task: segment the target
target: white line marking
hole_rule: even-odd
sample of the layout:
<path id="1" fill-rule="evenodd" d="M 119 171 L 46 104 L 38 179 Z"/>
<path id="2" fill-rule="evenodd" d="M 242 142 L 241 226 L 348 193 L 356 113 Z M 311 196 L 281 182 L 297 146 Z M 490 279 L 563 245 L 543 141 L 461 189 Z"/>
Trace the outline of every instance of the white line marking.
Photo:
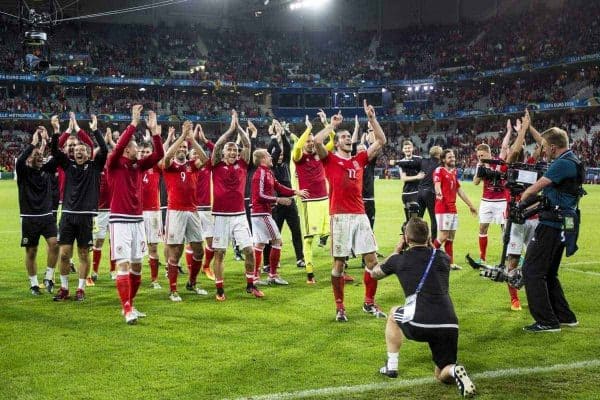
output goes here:
<path id="1" fill-rule="evenodd" d="M 600 274 L 599 272 L 589 271 L 585 271 L 567 267 L 562 269 L 571 272 L 576 272 L 590 275 L 599 276 L 600 276 Z"/>
<path id="2" fill-rule="evenodd" d="M 562 263 L 561 265 L 567 266 L 578 265 L 591 265 L 593 264 L 600 265 L 600 262 L 596 261 L 579 261 L 581 262 L 576 262 Z"/>
<path id="3" fill-rule="evenodd" d="M 292 392 L 288 392 L 254 396 L 238 398 L 234 400 L 270 400 L 293 399 L 322 396 L 339 396 L 345 394 L 353 394 L 377 390 L 386 390 L 417 386 L 436 383 L 433 377 L 421 378 L 389 381 L 390 382 L 338 387 L 330 387 Z M 594 360 L 581 361 L 568 364 L 559 364 L 543 367 L 534 367 L 516 368 L 487 371 L 471 375 L 471 379 L 484 379 L 525 375 L 529 375 L 542 373 L 594 367 L 600 366 L 600 359 L 592 359 Z"/>

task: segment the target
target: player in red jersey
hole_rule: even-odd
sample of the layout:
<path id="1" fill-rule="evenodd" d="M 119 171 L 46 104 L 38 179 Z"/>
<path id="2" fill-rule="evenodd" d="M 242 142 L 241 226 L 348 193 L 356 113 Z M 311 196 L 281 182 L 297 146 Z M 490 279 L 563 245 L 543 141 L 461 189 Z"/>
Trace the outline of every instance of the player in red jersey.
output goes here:
<path id="1" fill-rule="evenodd" d="M 244 195 L 247 172 L 250 155 L 250 140 L 247 132 L 239 127 L 237 113 L 233 109 L 231 123 L 229 128 L 217 141 L 211 157 L 212 167 L 213 197 L 214 234 L 213 241 L 213 247 L 215 251 L 214 268 L 217 301 L 225 301 L 225 296 L 223 284 L 224 258 L 225 252 L 231 240 L 235 240 L 239 247 L 243 249 L 247 284 L 246 291 L 256 297 L 264 297 L 263 292 L 257 289 L 254 283 L 254 259 L 252 247 L 252 237 L 245 213 Z M 242 147 L 239 151 L 236 143 L 232 141 L 237 128 Z"/>
<path id="2" fill-rule="evenodd" d="M 214 219 L 212 215 L 211 196 L 211 168 L 212 166 L 210 162 L 206 162 L 199 168 L 198 173 L 196 187 L 196 199 L 198 203 L 197 210 L 200 218 L 202 234 L 204 241 L 204 260 L 202 266 L 202 271 L 208 279 L 214 281 L 215 277 L 213 272 L 209 266 L 214 256 L 214 251 L 212 247 L 213 234 L 214 230 Z M 200 124 L 197 124 L 194 130 L 194 137 L 197 137 L 197 143 L 202 142 L 211 153 L 214 148 L 214 144 L 206 138 Z M 186 261 L 190 273 L 193 260 L 193 251 L 189 244 L 186 248 Z M 197 156 L 193 148 L 190 153 L 191 159 L 195 159 Z"/>
<path id="3" fill-rule="evenodd" d="M 162 214 L 160 210 L 159 189 L 159 183 L 161 175 L 161 169 L 156 165 L 143 172 L 142 183 L 142 204 L 144 227 L 148 249 L 148 259 L 151 276 L 151 287 L 154 289 L 162 289 L 158 281 L 159 263 L 158 244 L 161 240 L 163 236 L 163 231 Z M 153 151 L 153 144 L 150 142 L 145 142 L 142 146 L 141 158 L 149 157 Z M 157 125 L 158 134 L 160 137 L 161 131 L 161 127 Z"/>
<path id="4" fill-rule="evenodd" d="M 352 157 L 352 135 L 346 130 L 341 130 L 336 133 L 334 140 L 335 152 L 328 151 L 324 144 L 325 137 L 333 130 L 339 127 L 343 120 L 341 114 L 332 116 L 330 123 L 315 136 L 315 146 L 317 153 L 323 164 L 329 184 L 329 208 L 331 231 L 331 251 L 334 259 L 331 279 L 336 308 L 336 321 L 347 322 L 347 318 L 344 305 L 344 269 L 345 259 L 353 254 L 364 255 L 366 267 L 363 277 L 365 286 L 364 311 L 378 317 L 386 316 L 375 303 L 375 296 L 377 288 L 377 281 L 371 277 L 370 271 L 377 263 L 377 244 L 366 213 L 362 196 L 363 176 L 365 166 L 377 156 L 386 142 L 386 137 L 376 117 L 374 108 L 364 100 L 364 110 L 373 129 L 375 140 L 366 152 L 360 152 Z"/>
<path id="5" fill-rule="evenodd" d="M 144 233 L 142 203 L 142 183 L 143 173 L 157 164 L 164 154 L 157 124 L 156 115 L 153 111 L 149 111 L 147 125 L 152 133 L 153 146 L 154 150 L 150 156 L 138 160 L 138 146 L 134 139 L 134 134 L 139 123 L 142 109 L 142 105 L 133 105 L 132 110 L 132 122 L 122 134 L 107 162 L 108 173 L 113 195 L 111 199 L 110 214 L 111 257 L 115 260 L 118 269 L 116 281 L 116 285 L 121 302 L 126 323 L 132 324 L 145 315 L 134 308 L 133 301 L 141 283 L 142 263 L 143 256 L 146 252 L 146 242 Z"/>
<path id="6" fill-rule="evenodd" d="M 482 160 L 487 160 L 494 159 L 500 161 L 506 160 L 506 156 L 508 151 L 508 145 L 512 131 L 512 126 L 510 120 L 507 121 L 507 131 L 502 144 L 501 151 L 497 159 L 492 157 L 490 146 L 484 143 L 477 146 L 476 151 L 478 162 L 473 182 L 477 186 L 483 181 L 483 194 L 479 209 L 479 241 L 480 257 L 481 261 L 486 261 L 488 238 L 488 231 L 490 223 L 500 224 L 503 228 L 505 222 L 507 206 L 508 192 L 505 186 L 507 180 L 497 178 L 493 179 L 490 177 L 506 172 L 507 168 L 506 165 L 482 163 Z"/>
<path id="7" fill-rule="evenodd" d="M 288 282 L 281 278 L 277 272 L 278 265 L 280 260 L 282 241 L 280 232 L 272 216 L 272 209 L 275 204 L 288 205 L 294 200 L 289 197 L 296 195 L 306 198 L 308 194 L 305 190 L 294 190 L 281 184 L 276 180 L 272 171 L 273 163 L 271 155 L 266 149 L 258 149 L 253 153 L 254 164 L 258 167 L 253 176 L 251 190 L 252 218 L 255 265 L 255 278 L 259 280 L 263 251 L 266 244 L 271 244 L 269 260 L 269 273 L 268 284 L 288 285 Z M 282 195 L 284 197 L 277 197 L 276 192 Z"/>
<path id="8" fill-rule="evenodd" d="M 460 187 L 456 174 L 456 159 L 453 150 L 447 149 L 443 151 L 441 161 L 442 165 L 435 170 L 433 176 L 436 197 L 435 210 L 438 229 L 437 237 L 433 242 L 434 247 L 439 248 L 444 244 L 444 249 L 450 258 L 452 269 L 462 269 L 458 265 L 454 264 L 453 257 L 453 242 L 458 224 L 458 218 L 456 204 L 456 199 L 457 195 L 466 203 L 473 215 L 477 215 L 477 211 L 464 191 Z"/>
<path id="9" fill-rule="evenodd" d="M 201 221 L 197 211 L 196 186 L 199 168 L 206 162 L 208 158 L 193 136 L 192 122 L 186 120 L 182 127 L 182 133 L 168 150 L 160 164 L 163 171 L 168 194 L 168 199 L 165 234 L 168 258 L 168 274 L 170 289 L 169 299 L 178 303 L 182 300 L 177 291 L 178 264 L 184 249 L 184 244 L 189 242 L 193 252 L 189 280 L 186 285 L 186 289 L 200 295 L 207 295 L 206 290 L 196 286 L 196 279 L 201 267 L 203 252 Z M 188 152 L 188 140 L 196 152 L 196 160 L 187 160 Z"/>

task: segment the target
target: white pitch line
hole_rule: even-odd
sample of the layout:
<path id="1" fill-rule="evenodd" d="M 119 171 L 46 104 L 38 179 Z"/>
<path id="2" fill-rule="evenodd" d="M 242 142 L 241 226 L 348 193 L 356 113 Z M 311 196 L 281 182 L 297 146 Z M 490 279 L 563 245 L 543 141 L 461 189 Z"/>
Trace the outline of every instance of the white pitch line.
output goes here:
<path id="1" fill-rule="evenodd" d="M 580 273 L 597 276 L 600 276 L 600 274 L 599 272 L 589 271 L 585 271 L 567 267 L 562 269 L 571 272 L 575 272 Z"/>
<path id="2" fill-rule="evenodd" d="M 565 266 L 580 265 L 591 265 L 593 264 L 600 265 L 600 262 L 596 261 L 581 261 L 579 262 L 574 262 L 562 263 L 561 265 Z"/>
<path id="3" fill-rule="evenodd" d="M 323 396 L 339 396 L 345 394 L 355 394 L 370 391 L 396 389 L 436 383 L 436 380 L 432 377 L 423 378 L 396 380 L 388 382 L 352 386 L 330 387 L 317 389 L 261 395 L 238 398 L 234 400 L 270 400 L 293 399 Z M 542 367 L 531 367 L 506 369 L 487 371 L 471 375 L 471 379 L 484 379 L 525 375 L 530 375 L 551 372 L 562 371 L 600 366 L 600 358 L 566 364 L 558 364 Z"/>

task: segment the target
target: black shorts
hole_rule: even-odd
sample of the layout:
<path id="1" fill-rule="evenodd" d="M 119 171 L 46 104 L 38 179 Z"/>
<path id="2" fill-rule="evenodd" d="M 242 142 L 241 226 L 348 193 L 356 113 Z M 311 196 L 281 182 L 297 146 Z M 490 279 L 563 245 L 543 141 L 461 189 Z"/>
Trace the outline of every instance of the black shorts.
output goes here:
<path id="1" fill-rule="evenodd" d="M 38 247 L 40 236 L 43 236 L 46 240 L 53 237 L 57 237 L 56 218 L 52 215 L 45 215 L 47 216 L 31 217 L 21 217 L 22 233 L 21 247 Z"/>
<path id="2" fill-rule="evenodd" d="M 394 318 L 400 328 L 407 339 L 428 343 L 432 354 L 432 359 L 436 366 L 441 370 L 446 366 L 452 364 L 456 364 L 457 357 L 458 329 L 453 327 L 449 328 L 426 328 L 414 325 L 410 322 L 403 323 L 399 322 L 402 314 L 402 308 L 399 308 L 397 312 L 394 314 Z"/>
<path id="3" fill-rule="evenodd" d="M 93 215 L 82 215 L 62 212 L 59 228 L 58 243 L 61 244 L 72 245 L 77 240 L 77 247 L 91 247 L 93 244 Z"/>

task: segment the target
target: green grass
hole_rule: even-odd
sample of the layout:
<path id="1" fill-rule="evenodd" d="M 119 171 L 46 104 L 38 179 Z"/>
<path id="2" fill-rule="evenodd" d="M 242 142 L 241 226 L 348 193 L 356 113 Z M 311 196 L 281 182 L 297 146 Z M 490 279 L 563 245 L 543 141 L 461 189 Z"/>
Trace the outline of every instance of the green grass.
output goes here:
<path id="1" fill-rule="evenodd" d="M 62 397 L 77 399 L 105 399 L 232 398 L 342 386 L 373 384 L 393 385 L 393 381 L 376 373 L 385 358 L 384 321 L 371 318 L 360 310 L 363 293 L 362 283 L 346 286 L 348 324 L 334 322 L 334 303 L 329 281 L 330 261 L 327 251 L 315 247 L 318 285 L 309 288 L 304 282 L 304 272 L 295 267 L 290 244 L 284 248 L 281 274 L 291 282 L 289 287 L 265 288 L 265 299 L 249 298 L 244 291 L 243 264 L 226 258 L 226 302 L 218 303 L 211 297 L 191 296 L 182 289 L 183 303 L 168 302 L 166 289 L 156 291 L 149 289 L 147 266 L 136 304 L 150 316 L 134 326 L 127 326 L 122 319 L 114 282 L 109 280 L 105 249 L 100 278 L 96 287 L 88 288 L 86 301 L 55 304 L 47 293 L 36 299 L 29 294 L 20 240 L 16 187 L 13 181 L 1 181 L 0 186 L 0 338 L 0 399 L 51 399 Z M 595 245 L 595 230 L 600 224 L 600 187 L 587 187 L 589 194 L 582 201 L 583 222 L 579 253 L 565 260 L 560 275 L 567 298 L 582 324 L 557 334 L 526 334 L 520 329 L 532 320 L 526 308 L 521 312 L 510 312 L 506 286 L 480 278 L 476 272 L 466 269 L 451 274 L 451 293 L 460 322 L 459 358 L 471 374 L 514 367 L 527 368 L 597 359 L 600 353 L 600 317 L 597 311 L 599 276 L 580 272 L 597 271 L 600 251 Z M 480 378 L 475 381 L 481 399 L 597 398 L 599 366 L 592 368 L 495 378 Z M 389 254 L 395 247 L 403 218 L 400 181 L 378 181 L 376 234 L 382 253 Z M 456 398 L 455 387 L 432 383 L 400 388 L 384 387 L 371 392 L 317 397 L 365 399 Z M 400 352 L 400 379 L 431 378 L 433 367 L 427 345 L 407 341 Z M 477 254 L 478 221 L 460 204 L 460 225 L 455 244 L 456 261 L 463 261 L 465 253 Z M 404 301 L 397 281 L 394 277 L 381 281 L 377 300 L 385 310 Z M 500 227 L 490 227 L 490 262 L 498 261 L 500 250 Z M 466 182 L 463 186 L 473 201 L 478 201 L 481 189 Z M 360 279 L 359 260 L 351 260 L 351 274 Z M 202 276 L 201 283 L 213 293 L 213 286 Z M 42 272 L 46 255 L 42 249 L 39 259 Z M 284 238 L 290 237 L 285 227 Z M 166 278 L 160 277 L 165 288 Z"/>

